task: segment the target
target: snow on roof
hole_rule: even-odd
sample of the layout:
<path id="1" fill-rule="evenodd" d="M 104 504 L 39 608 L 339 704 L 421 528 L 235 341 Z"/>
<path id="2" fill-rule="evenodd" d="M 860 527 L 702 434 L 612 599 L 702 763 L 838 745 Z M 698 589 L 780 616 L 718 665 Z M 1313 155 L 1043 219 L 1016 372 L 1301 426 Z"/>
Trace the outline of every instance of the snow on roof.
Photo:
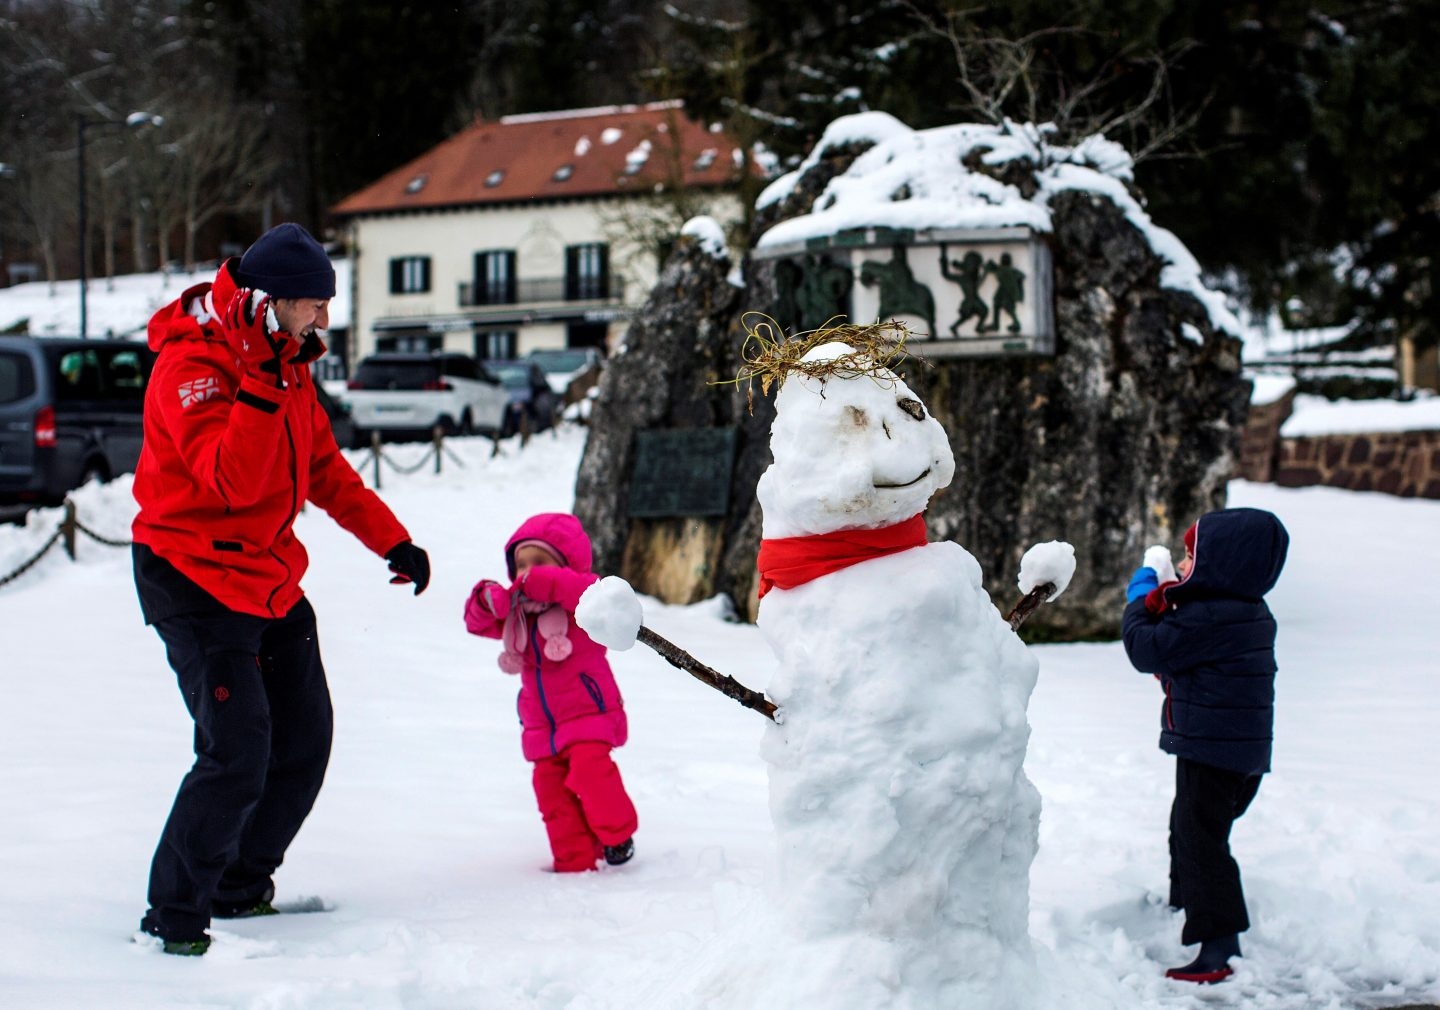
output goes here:
<path id="1" fill-rule="evenodd" d="M 842 174 L 831 180 L 811 213 L 781 222 L 762 235 L 757 245 L 762 248 L 833 235 L 844 230 L 876 226 L 919 231 L 1027 226 L 1039 232 L 1053 231 L 1049 202 L 1060 192 L 1090 192 L 1116 203 L 1164 262 L 1160 285 L 1192 294 L 1205 306 L 1214 327 L 1240 337 L 1241 326 L 1222 295 L 1204 286 L 1199 264 L 1175 234 L 1155 224 L 1129 189 L 1134 162 L 1122 146 L 1096 135 L 1070 147 L 1050 143 L 1055 128 L 1048 124 L 960 124 L 915 131 L 888 114 L 871 112 L 836 119 L 798 169 L 768 185 L 756 202 L 760 209 L 788 196 L 805 169 L 818 162 L 828 150 L 861 140 L 874 143 Z M 1038 192 L 1028 199 L 1016 187 L 965 167 L 966 160 L 977 156 L 990 167 L 1022 159 L 1033 163 Z"/>

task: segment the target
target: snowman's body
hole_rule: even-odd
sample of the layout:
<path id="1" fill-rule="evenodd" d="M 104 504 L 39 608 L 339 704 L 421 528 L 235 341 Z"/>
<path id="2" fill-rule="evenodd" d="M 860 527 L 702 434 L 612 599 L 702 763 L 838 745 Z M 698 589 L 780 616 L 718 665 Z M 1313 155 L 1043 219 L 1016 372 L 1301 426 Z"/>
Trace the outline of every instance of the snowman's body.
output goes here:
<path id="1" fill-rule="evenodd" d="M 764 743 L 786 908 L 801 933 L 836 950 L 849 946 L 848 971 L 882 971 L 893 991 L 944 991 L 963 1001 L 1013 989 L 1028 960 L 1028 877 L 1037 846 L 1039 796 L 1022 769 L 1029 734 L 1026 709 L 1038 666 L 984 591 L 978 562 L 958 544 L 940 541 L 863 560 L 788 588 L 770 588 L 760 602 L 759 626 L 780 661 L 767 693 L 783 709 L 783 723 L 767 729 Z M 864 376 L 815 378 L 791 374 L 780 390 L 771 441 L 775 460 L 759 484 L 765 537 L 803 546 L 806 538 L 845 530 L 890 528 L 922 512 L 931 495 L 953 477 L 953 460 L 944 431 L 900 380 Z M 824 345 L 808 357 L 849 353 L 848 346 Z"/>

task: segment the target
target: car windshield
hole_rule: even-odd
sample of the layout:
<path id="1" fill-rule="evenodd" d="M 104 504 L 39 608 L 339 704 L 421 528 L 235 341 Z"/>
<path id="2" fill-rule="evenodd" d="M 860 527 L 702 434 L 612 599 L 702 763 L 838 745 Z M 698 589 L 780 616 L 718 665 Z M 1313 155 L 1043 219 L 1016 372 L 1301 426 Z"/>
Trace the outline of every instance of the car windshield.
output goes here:
<path id="1" fill-rule="evenodd" d="M 419 390 L 438 381 L 440 374 L 439 364 L 433 361 L 417 360 L 410 361 L 378 360 L 369 360 L 360 362 L 354 380 L 366 389 Z"/>
<path id="2" fill-rule="evenodd" d="M 529 388 L 529 370 L 523 364 L 507 364 L 491 361 L 486 363 L 491 371 L 499 378 L 502 385 L 508 390 L 523 390 Z"/>
<path id="3" fill-rule="evenodd" d="M 548 373 L 566 373 L 580 370 L 586 367 L 590 356 L 583 350 L 532 351 L 530 358 Z"/>

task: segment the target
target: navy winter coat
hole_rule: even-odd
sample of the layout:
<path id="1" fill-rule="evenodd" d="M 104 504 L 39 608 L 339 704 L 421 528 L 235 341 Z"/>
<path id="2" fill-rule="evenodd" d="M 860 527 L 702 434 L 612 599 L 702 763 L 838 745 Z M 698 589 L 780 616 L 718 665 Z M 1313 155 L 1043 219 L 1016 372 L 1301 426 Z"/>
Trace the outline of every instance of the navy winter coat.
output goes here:
<path id="1" fill-rule="evenodd" d="M 1275 515 L 1259 509 L 1237 508 L 1207 513 L 1197 522 L 1193 565 L 1186 579 L 1163 588 L 1164 611 L 1158 615 L 1147 610 L 1143 596 L 1126 605 L 1121 632 L 1128 657 L 1138 671 L 1156 674 L 1165 689 L 1160 745 L 1167 753 L 1249 776 L 1269 771 L 1273 728 L 1276 623 L 1262 597 L 1276 584 L 1286 557 L 1289 535 Z"/>

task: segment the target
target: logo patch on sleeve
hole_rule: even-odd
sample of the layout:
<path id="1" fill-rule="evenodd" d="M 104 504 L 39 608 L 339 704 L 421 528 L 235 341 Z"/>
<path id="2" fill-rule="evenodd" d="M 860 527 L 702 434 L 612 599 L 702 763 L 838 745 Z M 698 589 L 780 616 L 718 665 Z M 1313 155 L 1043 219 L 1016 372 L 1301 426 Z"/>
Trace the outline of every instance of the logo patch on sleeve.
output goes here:
<path id="1" fill-rule="evenodd" d="M 221 389 L 218 378 L 213 376 L 179 383 L 178 390 L 182 409 L 188 409 L 209 399 L 219 393 Z"/>

